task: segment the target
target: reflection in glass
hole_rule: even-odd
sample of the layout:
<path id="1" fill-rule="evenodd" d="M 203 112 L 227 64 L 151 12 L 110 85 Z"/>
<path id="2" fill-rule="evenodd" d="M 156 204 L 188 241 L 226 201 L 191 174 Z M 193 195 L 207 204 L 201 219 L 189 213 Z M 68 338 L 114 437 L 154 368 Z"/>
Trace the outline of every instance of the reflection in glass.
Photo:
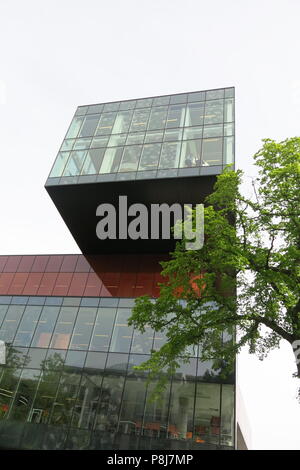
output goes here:
<path id="1" fill-rule="evenodd" d="M 41 315 L 39 319 L 32 343 L 32 346 L 37 347 L 43 347 L 48 348 L 50 340 L 54 327 L 60 308 L 53 306 L 44 306 Z"/>
<path id="2" fill-rule="evenodd" d="M 55 401 L 52 410 L 49 422 L 57 426 L 68 426 L 70 422 L 75 404 L 81 378 L 81 375 L 73 372 L 64 372 L 61 377 Z"/>
<path id="3" fill-rule="evenodd" d="M 159 166 L 159 168 L 177 168 L 178 166 L 180 154 L 181 142 L 170 143 L 168 142 L 169 143 L 164 143 L 162 146 L 161 156 Z"/>
<path id="4" fill-rule="evenodd" d="M 124 377 L 117 375 L 106 375 L 104 378 L 102 383 L 101 396 L 97 410 L 96 416 L 94 424 L 94 429 L 102 431 L 106 433 L 113 433 L 117 432 L 118 419 L 122 396 L 124 384 Z"/>
<path id="5" fill-rule="evenodd" d="M 125 147 L 122 159 L 120 166 L 119 171 L 122 172 L 136 171 L 137 169 L 142 147 L 141 145 L 137 145 L 133 146 Z"/>
<path id="6" fill-rule="evenodd" d="M 75 142 L 77 141 L 74 139 L 66 139 L 68 140 L 64 140 L 60 149 L 60 151 L 68 151 L 72 149 L 74 141 Z"/>
<path id="7" fill-rule="evenodd" d="M 117 172 L 122 155 L 123 151 L 123 147 L 117 147 L 113 148 L 110 148 L 106 150 L 103 159 L 100 170 L 100 174 Z"/>
<path id="8" fill-rule="evenodd" d="M 21 370 L 16 367 L 16 365 L 12 364 L 11 367 L 0 370 L 0 422 L 2 419 L 6 419 L 10 411 L 12 401 L 15 395 L 20 374 Z"/>
<path id="9" fill-rule="evenodd" d="M 204 101 L 205 99 L 205 92 L 193 92 L 188 94 L 188 102 Z"/>
<path id="10" fill-rule="evenodd" d="M 170 100 L 170 96 L 164 96 L 160 97 L 154 98 L 153 102 L 153 106 L 159 106 L 168 105 Z"/>
<path id="11" fill-rule="evenodd" d="M 120 105 L 120 110 L 126 110 L 133 109 L 135 107 L 136 101 L 134 100 L 132 100 L 130 101 L 121 102 Z"/>
<path id="12" fill-rule="evenodd" d="M 99 119 L 100 115 L 96 114 L 97 115 L 87 115 L 81 128 L 79 133 L 79 137 L 86 137 L 93 136 L 95 132 Z"/>
<path id="13" fill-rule="evenodd" d="M 75 319 L 78 309 L 74 307 L 62 307 L 60 312 L 50 346 L 52 348 L 63 349 L 67 349 L 68 347 Z"/>
<path id="14" fill-rule="evenodd" d="M 221 428 L 222 434 L 222 439 L 221 443 L 228 446 L 234 446 L 234 385 L 222 385 L 222 403 L 221 418 L 222 430 Z"/>
<path id="15" fill-rule="evenodd" d="M 175 95 L 171 96 L 170 103 L 170 104 L 185 103 L 187 100 L 187 94 L 177 94 L 179 95 Z"/>
<path id="16" fill-rule="evenodd" d="M 180 167 L 193 167 L 198 166 L 200 165 L 201 157 L 201 145 L 202 141 L 200 140 L 188 140 L 188 141 L 182 143 L 182 149 L 181 156 Z"/>
<path id="17" fill-rule="evenodd" d="M 206 100 L 210 100 L 219 99 L 224 97 L 224 89 L 220 89 L 216 90 L 212 90 L 206 91 Z"/>
<path id="18" fill-rule="evenodd" d="M 222 163 L 222 138 L 212 138 L 210 139 L 204 139 L 202 145 L 202 165 L 206 166 L 213 165 L 221 165 Z"/>
<path id="19" fill-rule="evenodd" d="M 131 309 L 118 309 L 118 311 L 115 324 L 111 341 L 110 350 L 112 352 L 129 352 L 130 348 L 133 329 L 133 327 L 129 327 L 127 323 L 128 319 L 131 314 Z"/>
<path id="20" fill-rule="evenodd" d="M 167 432 L 168 432 L 168 438 L 173 439 L 191 439 L 193 430 L 193 416 L 195 392 L 195 383 L 191 382 L 181 382 L 173 381 L 172 385 L 170 407 L 170 415 Z"/>
<path id="21" fill-rule="evenodd" d="M 197 127 L 190 127 L 185 129 L 183 138 L 184 140 L 191 139 L 197 139 L 202 138 L 203 128 L 204 127 L 201 126 Z"/>
<path id="22" fill-rule="evenodd" d="M 80 349 L 87 350 L 88 348 L 91 335 L 93 327 L 97 309 L 89 307 L 80 307 L 79 310 L 74 329 L 70 345 L 70 349 Z"/>
<path id="23" fill-rule="evenodd" d="M 125 133 L 127 133 L 132 119 L 133 111 L 120 111 L 117 115 L 112 132 L 112 134 Z"/>
<path id="24" fill-rule="evenodd" d="M 138 110 L 135 110 L 134 113 L 131 124 L 130 128 L 130 132 L 141 131 L 146 130 L 150 111 L 149 109 L 142 109 Z"/>
<path id="25" fill-rule="evenodd" d="M 224 135 L 226 136 L 230 136 L 234 135 L 234 123 L 227 123 L 229 124 L 224 124 Z"/>
<path id="26" fill-rule="evenodd" d="M 98 174 L 99 172 L 105 151 L 104 147 L 97 149 L 91 149 L 87 151 L 85 160 L 82 168 L 81 175 L 83 175 Z"/>
<path id="27" fill-rule="evenodd" d="M 216 384 L 198 383 L 196 389 L 195 417 L 194 418 L 194 435 L 196 443 L 213 443 L 218 444 L 220 432 L 220 385 Z"/>
<path id="28" fill-rule="evenodd" d="M 124 144 L 127 136 L 126 134 L 116 134 L 118 135 L 113 135 L 111 136 L 107 145 L 109 147 L 119 146 Z"/>
<path id="29" fill-rule="evenodd" d="M 137 378 L 127 378 L 125 385 L 123 394 L 121 411 L 118 426 L 118 431 L 125 434 L 140 434 L 141 432 L 143 417 L 145 399 L 146 391 L 146 380 L 139 377 Z"/>
<path id="30" fill-rule="evenodd" d="M 98 403 L 100 399 L 101 393 L 101 389 L 103 377 L 103 373 L 101 373 L 97 370 L 90 371 L 84 372 L 74 410 L 72 421 L 72 427 L 76 427 L 86 429 L 92 429 L 94 422 L 96 414 Z"/>
<path id="31" fill-rule="evenodd" d="M 76 116 L 72 121 L 68 131 L 66 135 L 65 139 L 74 138 L 76 138 L 83 121 L 85 120 L 84 116 Z"/>
<path id="32" fill-rule="evenodd" d="M 69 157 L 70 153 L 71 152 L 59 152 L 56 159 L 53 167 L 50 173 L 49 177 L 60 177 L 62 174 L 65 167 L 65 165 Z"/>
<path id="33" fill-rule="evenodd" d="M 11 305 L 8 309 L 5 319 L 4 319 L 0 333 L 0 339 L 8 343 L 12 342 L 19 324 L 22 315 L 25 307 L 21 305 Z"/>
<path id="34" fill-rule="evenodd" d="M 26 363 L 26 367 L 38 369 L 41 368 L 46 355 L 46 349 L 44 349 L 30 348 L 28 351 L 28 355 Z"/>
<path id="35" fill-rule="evenodd" d="M 232 164 L 234 161 L 234 138 L 232 137 L 225 137 L 224 140 L 224 158 L 225 164 Z"/>
<path id="36" fill-rule="evenodd" d="M 101 116 L 98 127 L 96 131 L 96 135 L 106 135 L 111 134 L 113 126 L 115 121 L 116 115 L 118 113 L 105 113 L 101 115 Z"/>
<path id="37" fill-rule="evenodd" d="M 204 103 L 199 102 L 199 103 L 188 104 L 186 113 L 185 126 L 198 126 L 203 124 L 204 110 Z"/>
<path id="38" fill-rule="evenodd" d="M 73 369 L 74 371 L 74 368 L 82 368 L 84 364 L 86 355 L 86 352 L 82 351 L 73 351 L 69 350 L 67 353 L 65 361 L 65 370 L 69 367 Z"/>
<path id="39" fill-rule="evenodd" d="M 168 128 L 172 128 L 181 127 L 184 125 L 185 111 L 185 105 L 175 105 L 169 107 L 168 114 L 166 122 L 166 127 Z"/>
<path id="40" fill-rule="evenodd" d="M 205 122 L 204 120 L 205 125 L 210 124 L 218 123 L 222 123 L 223 121 L 223 100 L 213 100 L 215 101 L 210 101 L 206 102 L 205 109 Z"/>
<path id="41" fill-rule="evenodd" d="M 167 385 L 162 392 L 158 400 L 152 401 L 148 399 L 152 396 L 152 394 L 157 383 L 155 381 L 148 385 L 147 396 L 145 408 L 143 427 L 143 435 L 151 437 L 165 437 L 167 433 L 168 425 L 168 416 L 170 393 L 170 384 Z"/>
<path id="42" fill-rule="evenodd" d="M 65 167 L 63 174 L 63 176 L 74 176 L 79 175 L 86 155 L 86 151 L 71 151 L 69 159 Z"/>
<path id="43" fill-rule="evenodd" d="M 91 148 L 103 147 L 107 147 L 106 146 L 108 142 L 109 136 L 104 136 L 102 137 L 94 137 L 91 144 Z"/>
<path id="44" fill-rule="evenodd" d="M 75 140 L 74 147 L 73 149 L 76 150 L 81 149 L 85 149 L 89 148 L 91 142 L 91 138 L 83 138 Z"/>
<path id="45" fill-rule="evenodd" d="M 133 353 L 150 354 L 151 352 L 153 340 L 153 336 L 154 332 L 151 328 L 147 326 L 144 333 L 140 333 L 139 331 L 135 330 L 134 332 L 132 344 L 131 349 L 131 353 Z"/>
<path id="46" fill-rule="evenodd" d="M 15 397 L 13 403 L 12 408 L 9 414 L 9 418 L 13 420 L 20 421 L 26 421 L 28 417 L 30 420 L 30 412 L 31 408 L 35 395 L 36 390 L 38 383 L 40 374 L 40 370 L 24 369 L 22 372 L 20 381 L 17 388 Z"/>
<path id="47" fill-rule="evenodd" d="M 181 140 L 182 138 L 182 129 L 174 129 L 170 130 L 166 130 L 164 136 L 164 141 L 174 141 Z"/>
<path id="48" fill-rule="evenodd" d="M 31 412 L 27 420 L 34 423 L 48 423 L 52 407 L 55 401 L 56 394 L 60 377 L 59 373 L 51 369 L 43 372 L 32 407 Z"/>
<path id="49" fill-rule="evenodd" d="M 218 137 L 223 135 L 223 126 L 221 125 L 213 125 L 211 126 L 205 126 L 203 132 L 203 138 L 212 137 Z"/>
<path id="50" fill-rule="evenodd" d="M 138 132 L 130 134 L 129 134 L 127 138 L 126 145 L 139 144 L 144 142 L 145 133 L 143 132 Z"/>
<path id="51" fill-rule="evenodd" d="M 165 126 L 168 109 L 167 105 L 163 107 L 158 107 L 152 108 L 150 117 L 149 122 L 148 130 L 163 129 Z"/>
<path id="52" fill-rule="evenodd" d="M 113 102 L 111 103 L 106 103 L 104 106 L 103 112 L 106 112 L 117 111 L 119 108 L 120 103 L 118 102 Z"/>
<path id="53" fill-rule="evenodd" d="M 103 307 L 102 309 L 101 306 L 98 310 L 97 316 L 90 346 L 90 350 L 108 351 L 109 347 L 110 339 L 115 317 L 116 312 L 116 308 Z"/>
<path id="54" fill-rule="evenodd" d="M 234 100 L 232 99 L 225 99 L 224 119 L 225 122 L 230 122 L 234 121 Z"/>
<path id="55" fill-rule="evenodd" d="M 149 170 L 157 168 L 158 163 L 160 154 L 161 146 L 161 144 L 147 144 L 149 145 L 144 145 L 143 148 L 142 154 L 139 166 L 139 171 L 144 170 Z"/>
<path id="56" fill-rule="evenodd" d="M 8 309 L 8 305 L 0 305 L 0 328 L 2 323 L 2 322 Z"/>
<path id="57" fill-rule="evenodd" d="M 101 113 L 103 109 L 103 104 L 99 104 L 95 105 L 91 105 L 88 107 L 87 114 L 94 114 Z"/>
<path id="58" fill-rule="evenodd" d="M 163 132 L 154 131 L 150 131 L 146 133 L 145 139 L 145 143 L 160 142 L 162 142 L 163 138 Z"/>
<path id="59" fill-rule="evenodd" d="M 136 108 L 142 108 L 151 107 L 153 99 L 151 98 L 144 98 L 146 99 L 141 99 L 137 100 L 136 104 Z"/>
<path id="60" fill-rule="evenodd" d="M 20 346 L 29 346 L 37 324 L 42 308 L 41 306 L 27 306 L 23 314 L 14 342 L 15 345 Z"/>

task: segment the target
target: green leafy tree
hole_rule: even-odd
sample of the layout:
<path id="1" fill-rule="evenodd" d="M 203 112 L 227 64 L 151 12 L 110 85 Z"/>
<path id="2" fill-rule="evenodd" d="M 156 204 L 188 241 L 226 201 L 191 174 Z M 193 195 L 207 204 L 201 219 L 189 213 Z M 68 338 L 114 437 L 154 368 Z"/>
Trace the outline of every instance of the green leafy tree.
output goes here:
<path id="1" fill-rule="evenodd" d="M 258 176 L 253 182 L 253 195 L 247 198 L 242 192 L 244 187 L 242 170 L 234 171 L 228 168 L 218 177 L 213 193 L 206 199 L 204 211 L 204 231 L 205 239 L 203 248 L 196 251 L 185 251 L 185 241 L 177 243 L 176 248 L 169 261 L 161 263 L 166 281 L 161 287 L 161 293 L 155 304 L 147 295 L 137 299 L 129 323 L 142 332 L 148 324 L 156 331 L 165 331 L 168 341 L 159 351 L 153 352 L 151 358 L 141 367 L 150 371 L 150 378 L 166 369 L 170 373 L 176 369 L 182 357 L 187 358 L 187 347 L 200 345 L 201 360 L 213 359 L 216 370 L 221 365 L 224 375 L 232 370 L 236 355 L 244 345 L 248 345 L 250 353 L 257 353 L 262 360 L 271 349 L 279 347 L 279 343 L 283 339 L 289 342 L 295 353 L 297 366 L 296 376 L 300 376 L 300 154 L 300 138 L 291 138 L 279 143 L 265 138 L 262 148 L 255 154 L 254 159 L 258 169 Z M 228 333 L 224 340 L 224 332 L 238 334 L 233 341 Z"/>

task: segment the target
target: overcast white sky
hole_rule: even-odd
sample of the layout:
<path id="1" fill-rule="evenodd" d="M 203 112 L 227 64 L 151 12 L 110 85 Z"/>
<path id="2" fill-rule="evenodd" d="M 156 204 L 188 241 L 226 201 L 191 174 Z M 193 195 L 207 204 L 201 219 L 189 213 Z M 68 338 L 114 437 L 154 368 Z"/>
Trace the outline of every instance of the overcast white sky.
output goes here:
<path id="1" fill-rule="evenodd" d="M 57 152 L 76 107 L 85 104 L 230 86 L 236 86 L 236 148 L 237 166 L 252 175 L 252 155 L 261 147 L 261 139 L 267 137 L 279 140 L 299 135 L 300 109 L 300 37 L 299 28 L 300 0 L 113 0 L 109 2 L 101 0 L 0 0 L 0 132 L 1 138 L 0 169 L 0 254 L 79 253 L 78 248 L 43 187 Z M 293 353 L 284 343 L 281 350 L 273 353 L 264 363 L 244 353 L 240 360 L 240 382 L 251 425 L 253 449 L 300 449 L 300 405 L 296 400 L 297 380 L 290 378 L 295 370 Z"/>

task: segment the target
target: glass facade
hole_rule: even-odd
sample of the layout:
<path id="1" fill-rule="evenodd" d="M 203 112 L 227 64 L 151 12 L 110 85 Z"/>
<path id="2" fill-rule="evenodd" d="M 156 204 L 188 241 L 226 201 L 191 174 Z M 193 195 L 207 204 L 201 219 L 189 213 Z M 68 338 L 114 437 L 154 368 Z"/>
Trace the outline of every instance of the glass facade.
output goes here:
<path id="1" fill-rule="evenodd" d="M 159 400 L 154 402 L 149 399 L 155 383 L 147 384 L 147 374 L 133 368 L 148 359 L 151 350 L 162 346 L 167 338 L 148 327 L 143 335 L 127 325 L 134 298 L 0 296 L 0 339 L 7 343 L 7 360 L 5 365 L 0 366 L 0 440 L 2 448 L 35 449 L 213 449 L 217 448 L 232 449 L 234 444 L 234 378 L 221 379 L 218 371 L 212 370 L 210 362 L 202 363 L 198 360 L 196 349 L 192 354 L 189 363 L 183 362 L 169 382 Z"/>
<path id="2" fill-rule="evenodd" d="M 55 161 L 47 181 L 48 185 L 54 184 L 81 183 L 100 181 L 127 180 L 175 176 L 190 176 L 210 174 L 218 174 L 225 165 L 234 162 L 234 87 L 197 92 L 78 107 Z M 210 171 L 203 169 L 206 167 L 212 167 Z"/>

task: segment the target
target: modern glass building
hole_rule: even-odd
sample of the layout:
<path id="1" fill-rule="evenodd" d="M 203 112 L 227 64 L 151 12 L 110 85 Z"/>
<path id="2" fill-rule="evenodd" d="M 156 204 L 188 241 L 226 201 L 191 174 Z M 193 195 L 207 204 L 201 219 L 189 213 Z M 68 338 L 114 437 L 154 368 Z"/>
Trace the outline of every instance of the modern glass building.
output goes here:
<path id="1" fill-rule="evenodd" d="M 153 203 L 200 203 L 212 189 L 216 178 L 226 164 L 234 162 L 234 88 L 221 89 L 78 107 L 46 183 L 46 188 L 83 253 L 79 255 L 0 256 L 0 340 L 6 341 L 7 353 L 6 364 L 0 366 L 0 447 L 18 449 L 231 449 L 236 447 L 235 374 L 221 379 L 220 371 L 212 369 L 211 361 L 204 363 L 198 359 L 198 347 L 189 348 L 190 363 L 183 362 L 168 384 L 159 401 L 151 402 L 149 398 L 156 383 L 147 383 L 147 373 L 133 368 L 149 358 L 152 350 L 158 350 L 168 339 L 166 333 L 148 329 L 142 334 L 127 325 L 135 297 L 147 294 L 155 300 L 159 295 L 160 261 L 168 259 L 168 253 L 174 246 L 174 240 L 131 240 L 125 239 L 99 240 L 96 235 L 96 207 L 105 201 L 115 204 L 119 195 L 127 195 L 129 203 L 141 202 L 148 206 Z M 226 333 L 220 341 L 229 341 Z"/>

